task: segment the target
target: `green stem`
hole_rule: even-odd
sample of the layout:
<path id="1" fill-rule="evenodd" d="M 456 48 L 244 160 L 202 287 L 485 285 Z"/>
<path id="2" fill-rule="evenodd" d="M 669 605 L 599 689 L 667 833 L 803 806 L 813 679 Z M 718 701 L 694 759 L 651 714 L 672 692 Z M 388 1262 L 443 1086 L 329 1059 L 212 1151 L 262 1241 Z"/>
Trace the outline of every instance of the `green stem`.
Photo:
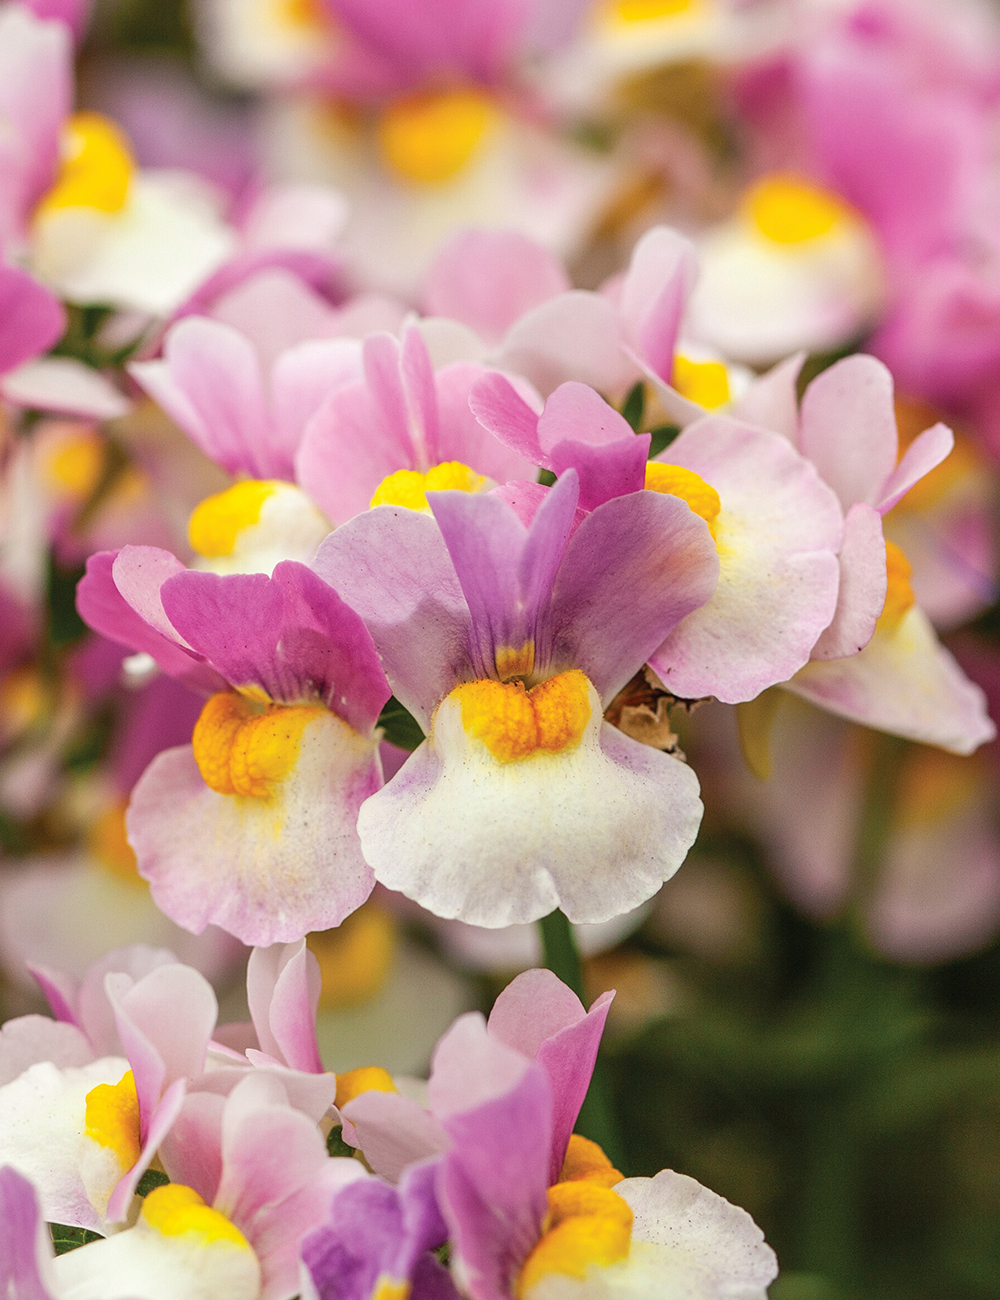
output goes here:
<path id="1" fill-rule="evenodd" d="M 611 1102 L 603 1060 L 597 1059 L 589 1089 L 575 1127 L 576 1131 L 598 1143 L 616 1166 L 621 1167 L 620 1142 Z M 573 990 L 585 1005 L 581 959 L 570 923 L 563 913 L 558 909 L 539 921 L 545 965 Z"/>

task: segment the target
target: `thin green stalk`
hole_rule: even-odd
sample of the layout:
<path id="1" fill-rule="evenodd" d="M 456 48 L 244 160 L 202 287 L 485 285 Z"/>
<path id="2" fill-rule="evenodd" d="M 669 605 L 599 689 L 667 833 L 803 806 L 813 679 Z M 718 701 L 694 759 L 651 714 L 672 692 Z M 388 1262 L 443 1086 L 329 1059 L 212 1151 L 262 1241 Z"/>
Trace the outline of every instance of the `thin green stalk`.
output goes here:
<path id="1" fill-rule="evenodd" d="M 590 1086 L 575 1127 L 577 1132 L 598 1143 L 616 1166 L 620 1167 L 621 1149 L 603 1061 L 598 1058 Z M 563 913 L 558 909 L 539 921 L 545 965 L 573 990 L 585 1005 L 581 960 L 571 925 Z"/>

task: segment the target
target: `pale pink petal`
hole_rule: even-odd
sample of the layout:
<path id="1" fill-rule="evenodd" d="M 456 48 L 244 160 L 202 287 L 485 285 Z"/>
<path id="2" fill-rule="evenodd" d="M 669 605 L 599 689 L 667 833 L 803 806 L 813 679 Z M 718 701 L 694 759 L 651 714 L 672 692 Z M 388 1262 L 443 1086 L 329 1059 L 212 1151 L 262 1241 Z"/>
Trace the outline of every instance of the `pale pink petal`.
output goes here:
<path id="1" fill-rule="evenodd" d="M 77 996 L 78 1024 L 86 1034 L 96 1054 L 123 1054 L 114 1011 L 108 998 L 104 980 L 109 972 L 124 973 L 133 981 L 139 981 L 157 967 L 168 964 L 177 964 L 177 958 L 171 951 L 142 944 L 137 944 L 110 951 L 90 967 L 81 982 Z"/>
<path id="2" fill-rule="evenodd" d="M 481 379 L 490 374 L 484 367 L 468 362 L 458 362 L 441 368 L 435 378 L 440 424 L 438 452 L 441 461 L 457 460 L 500 484 L 533 476 L 536 462 L 515 450 L 507 440 L 495 437 L 473 412 L 470 406 L 470 395 Z"/>
<path id="3" fill-rule="evenodd" d="M 511 981 L 497 997 L 487 1023 L 490 1034 L 506 1045 L 534 1059 L 543 1043 L 561 1030 L 585 1018 L 586 1010 L 577 995 L 552 972 L 544 969 L 532 969 L 524 972 Z"/>
<path id="4" fill-rule="evenodd" d="M 620 317 L 616 307 L 602 296 L 584 291 L 572 291 L 540 305 L 521 318 L 509 332 L 496 359 L 499 368 L 524 376 L 545 396 L 567 380 L 577 380 L 603 392 L 617 394 L 638 376 L 635 365 L 622 352 L 623 335 Z"/>
<path id="5" fill-rule="evenodd" d="M 330 339 L 341 332 L 339 314 L 328 301 L 297 275 L 282 267 L 269 267 L 242 281 L 218 298 L 211 308 L 212 319 L 235 331 L 251 345 L 264 375 L 269 373 L 284 352 L 306 341 Z"/>
<path id="6" fill-rule="evenodd" d="M 0 1086 L 15 1078 L 31 1065 L 39 1061 L 49 1061 L 59 1068 L 84 1065 L 94 1059 L 94 1054 L 86 1037 L 75 1025 L 37 1015 L 29 1015 L 7 1021 L 0 1030 Z"/>
<path id="7" fill-rule="evenodd" d="M 924 431 L 912 442 L 883 486 L 880 499 L 875 503 L 880 513 L 884 515 L 896 505 L 915 484 L 945 459 L 954 447 L 954 436 L 949 426 L 939 423 Z"/>
<path id="8" fill-rule="evenodd" d="M 160 1144 L 160 1158 L 171 1180 L 192 1187 L 210 1205 L 216 1196 L 222 1168 L 221 1129 L 225 1097 L 214 1093 L 195 1092 L 188 1093 L 169 1133 Z"/>
<path id="9" fill-rule="evenodd" d="M 128 1216 L 135 1192 L 144 1174 L 156 1157 L 161 1144 L 169 1133 L 180 1112 L 186 1095 L 187 1081 L 180 1077 L 167 1087 L 149 1118 L 139 1158 L 116 1185 L 109 1200 L 106 1215 L 108 1223 L 119 1223 Z"/>
<path id="10" fill-rule="evenodd" d="M 294 459 L 308 421 L 331 393 L 351 382 L 357 382 L 362 375 L 361 344 L 353 339 L 313 339 L 286 350 L 276 361 L 271 376 L 271 394 L 275 440 L 290 460 Z"/>
<path id="11" fill-rule="evenodd" d="M 274 185 L 265 190 L 255 202 L 242 224 L 243 241 L 247 248 L 303 248 L 325 253 L 332 251 L 347 219 L 349 204 L 339 192 L 323 185 L 299 182 Z"/>
<path id="12" fill-rule="evenodd" d="M 622 286 L 620 309 L 624 328 L 624 339 L 657 375 L 666 380 L 670 379 L 677 336 L 683 311 L 697 274 L 697 260 L 693 245 L 676 231 L 660 226 L 647 231 L 636 244 Z"/>
<path id="13" fill-rule="evenodd" d="M 319 1073 L 323 1070 L 315 1035 L 315 1018 L 321 987 L 321 979 L 318 962 L 302 940 L 297 944 L 254 949 L 249 960 L 247 974 L 248 1001 L 261 1049 L 294 1069 Z"/>
<path id="14" fill-rule="evenodd" d="M 870 641 L 885 603 L 887 586 L 885 541 L 879 511 L 864 503 L 857 503 L 848 510 L 845 518 L 843 541 L 839 555 L 840 579 L 836 609 L 833 619 L 817 640 L 810 657 L 815 660 L 835 659 L 856 654 Z"/>
<path id="15" fill-rule="evenodd" d="M 570 289 L 568 278 L 562 264 L 543 246 L 518 231 L 467 230 L 453 235 L 435 259 L 424 282 L 424 308 L 427 314 L 451 318 L 468 326 L 489 343 L 499 343 L 506 331 L 530 309 Z"/>
<path id="16" fill-rule="evenodd" d="M 730 408 L 730 414 L 743 422 L 781 434 L 794 443 L 797 438 L 799 419 L 797 389 L 797 380 L 807 354 L 800 352 L 776 365 L 751 384 L 747 390 Z"/>
<path id="17" fill-rule="evenodd" d="M 856 353 L 832 365 L 809 384 L 802 399 L 798 443 L 800 451 L 815 464 L 824 480 L 835 490 L 845 510 L 858 501 L 876 506 L 884 486 L 896 465 L 898 443 L 893 400 L 893 380 L 887 368 L 873 357 Z"/>
<path id="18" fill-rule="evenodd" d="M 545 452 L 551 452 L 560 442 L 571 441 L 594 446 L 636 437 L 626 420 L 594 389 L 578 382 L 566 382 L 551 393 L 537 422 L 539 444 Z"/>
<path id="19" fill-rule="evenodd" d="M 405 1168 L 416 1161 L 445 1150 L 449 1141 L 438 1120 L 415 1101 L 398 1093 L 387 1093 L 373 1090 L 364 1092 L 345 1105 L 342 1113 L 345 1123 L 353 1126 L 358 1144 L 371 1168 L 381 1176 L 395 1183 Z"/>
<path id="20" fill-rule="evenodd" d="M 468 1012 L 457 1019 L 435 1047 L 428 1086 L 428 1099 L 431 1111 L 440 1119 L 472 1109 L 507 1093 L 524 1075 L 529 1059 L 522 1052 L 509 1047 L 497 1036 L 488 1034 L 485 1018 L 478 1012 Z"/>
<path id="21" fill-rule="evenodd" d="M 71 358 L 47 357 L 31 361 L 4 375 L 0 384 L 0 391 L 5 399 L 19 406 L 102 420 L 119 418 L 130 410 L 132 404 L 112 383 L 91 367 Z"/>
<path id="22" fill-rule="evenodd" d="M 147 624 L 164 637 L 178 645 L 187 646 L 167 617 L 162 604 L 160 590 L 165 581 L 176 574 L 186 572 L 185 566 L 170 552 L 155 547 L 129 546 L 122 549 L 115 558 L 112 569 L 115 585 L 126 602 Z"/>

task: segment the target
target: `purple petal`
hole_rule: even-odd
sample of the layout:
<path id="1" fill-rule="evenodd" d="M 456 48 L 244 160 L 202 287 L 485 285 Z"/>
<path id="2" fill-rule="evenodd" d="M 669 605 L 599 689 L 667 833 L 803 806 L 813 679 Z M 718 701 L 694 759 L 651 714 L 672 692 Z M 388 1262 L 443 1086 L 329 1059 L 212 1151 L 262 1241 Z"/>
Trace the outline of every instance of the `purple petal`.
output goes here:
<path id="1" fill-rule="evenodd" d="M 48 350 L 61 337 L 66 325 L 66 313 L 58 299 L 26 272 L 6 265 L 0 265 L 0 374 L 5 374 Z"/>
<path id="2" fill-rule="evenodd" d="M 285 704 L 322 701 L 363 736 L 370 733 L 390 693 L 370 636 L 362 620 L 316 572 L 293 560 L 279 563 L 270 578 L 263 574 L 221 576 L 184 570 L 164 584 L 162 597 L 171 622 L 185 639 L 236 687 L 259 686 L 271 699 Z"/>
<path id="3" fill-rule="evenodd" d="M 536 658 L 545 656 L 546 613 L 551 599 L 555 579 L 577 520 L 578 510 L 577 475 L 570 469 L 552 488 L 548 489 L 530 523 L 526 542 L 520 558 L 518 573 L 521 605 L 527 626 L 540 651 Z"/>
<path id="4" fill-rule="evenodd" d="M 642 492 L 609 500 L 586 517 L 569 541 L 552 597 L 552 662 L 579 667 L 587 674 L 605 703 L 626 683 L 681 619 L 710 599 L 719 573 L 718 556 L 707 526 L 679 499 L 654 493 Z"/>
<path id="5" fill-rule="evenodd" d="M 520 232 L 509 230 L 467 230 L 452 236 L 432 264 L 424 284 L 424 313 L 458 320 L 473 329 L 486 343 L 497 344 L 508 328 L 527 311 L 571 287 L 562 264 L 544 247 Z"/>
<path id="6" fill-rule="evenodd" d="M 470 627 L 469 610 L 439 528 L 432 518 L 403 508 L 381 507 L 360 516 L 338 529 L 323 542 L 312 565 L 317 573 L 334 586 L 364 619 L 382 659 L 394 693 L 427 730 L 435 705 L 468 675 Z"/>
<path id="7" fill-rule="evenodd" d="M 441 1160 L 438 1195 L 472 1300 L 509 1300 L 517 1275 L 540 1234 L 546 1210 L 552 1118 L 552 1098 L 547 1076 L 538 1065 L 529 1065 L 521 1079 L 509 1092 L 472 1110 L 451 1115 L 444 1121 L 453 1145 Z"/>
<path id="8" fill-rule="evenodd" d="M 52 1250 L 48 1230 L 39 1210 L 38 1198 L 31 1182 L 10 1166 L 0 1169 L 0 1292 L 9 1300 L 57 1300 L 50 1286 L 54 1285 L 51 1273 Z"/>
<path id="9" fill-rule="evenodd" d="M 615 497 L 637 492 L 643 490 L 651 436 L 647 434 L 637 436 L 630 431 L 628 438 L 598 446 L 564 441 L 554 447 L 550 456 L 551 467 L 560 476 L 568 469 L 575 469 L 580 481 L 580 507 L 589 511 Z"/>

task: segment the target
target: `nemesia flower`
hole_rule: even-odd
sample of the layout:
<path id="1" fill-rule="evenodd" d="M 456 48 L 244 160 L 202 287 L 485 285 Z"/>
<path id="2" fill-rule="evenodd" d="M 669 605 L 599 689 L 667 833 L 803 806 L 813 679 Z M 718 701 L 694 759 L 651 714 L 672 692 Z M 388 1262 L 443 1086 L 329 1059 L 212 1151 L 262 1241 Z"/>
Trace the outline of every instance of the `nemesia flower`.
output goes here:
<path id="1" fill-rule="evenodd" d="M 359 835 L 376 877 L 437 914 L 491 927 L 539 918 L 559 905 L 572 921 L 599 921 L 637 906 L 677 869 L 693 839 L 701 813 L 695 776 L 685 765 L 602 724 L 603 709 L 681 618 L 707 600 L 717 580 L 718 562 L 707 526 L 683 502 L 646 492 L 605 502 L 576 525 L 579 479 L 571 470 L 548 492 L 533 485 L 506 490 L 509 497 L 453 492 L 429 495 L 433 516 L 381 506 L 343 525 L 323 543 L 315 563 L 318 572 L 341 587 L 367 622 L 396 695 L 430 734 L 380 795 L 368 801 L 359 815 Z"/>
<path id="2" fill-rule="evenodd" d="M 455 487 L 465 491 L 478 491 L 530 474 L 532 464 L 486 432 L 469 409 L 469 391 L 486 372 L 483 367 L 461 361 L 434 373 L 426 346 L 417 328 L 409 327 L 401 344 L 385 333 L 368 337 L 362 346 L 363 379 L 335 390 L 308 420 L 295 461 L 297 482 L 334 522 L 343 522 L 373 505 L 383 504 L 422 508 L 426 491 Z"/>
<path id="3" fill-rule="evenodd" d="M 837 500 L 812 467 L 780 435 L 764 433 L 723 416 L 709 416 L 695 423 L 647 465 L 649 436 L 636 437 L 627 422 L 590 389 L 570 382 L 555 390 L 538 418 L 501 376 L 482 380 L 472 394 L 473 409 L 487 427 L 553 472 L 573 465 L 581 476 L 581 505 L 590 509 L 608 494 L 650 491 L 679 497 L 707 522 L 719 554 L 719 580 L 709 601 L 686 616 L 648 661 L 670 692 L 689 699 L 713 694 L 727 703 L 750 699 L 769 686 L 784 680 L 807 662 L 815 642 L 832 618 L 837 601 L 838 563 L 843 524 Z"/>
<path id="4" fill-rule="evenodd" d="M 718 349 L 732 359 L 755 365 L 772 363 L 800 348 L 812 351 L 829 351 L 859 336 L 874 318 L 883 301 L 883 275 L 875 242 L 862 217 L 834 194 L 794 176 L 774 175 L 759 179 L 746 194 L 735 216 L 700 235 L 697 240 L 700 274 L 688 305 L 686 327 L 693 339 Z"/>
<path id="5" fill-rule="evenodd" d="M 117 1046 L 122 1054 L 94 1056 L 81 1029 L 72 1040 L 64 1026 L 56 1060 L 49 1059 L 55 1031 L 37 1016 L 16 1023 L 12 1047 L 21 1064 L 30 1053 L 36 1060 L 2 1088 L 3 1097 L 0 1158 L 30 1175 L 40 1189 L 47 1217 L 52 1221 L 104 1231 L 126 1218 L 135 1188 L 177 1116 L 189 1082 L 203 1072 L 208 1042 L 218 1012 L 215 997 L 206 980 L 191 968 L 163 961 L 155 950 L 123 952 L 124 963 L 150 968 L 137 978 L 113 967 L 119 963 L 114 953 L 104 960 L 103 1000 L 94 987 L 95 970 L 80 988 L 96 999 L 87 1016 L 107 1045 Z M 69 1018 L 70 1008 L 56 1005 Z"/>
<path id="6" fill-rule="evenodd" d="M 93 556 L 77 593 L 82 614 L 101 633 L 152 656 L 165 671 L 210 696 L 195 727 L 192 745 L 160 753 L 136 787 L 128 815 L 129 838 L 158 905 L 174 920 L 197 933 L 213 922 L 250 944 L 297 940 L 307 931 L 335 926 L 369 896 L 374 879 L 361 854 L 354 823 L 359 805 L 382 783 L 375 724 L 390 693 L 369 635 L 359 617 L 309 569 L 290 561 L 278 564 L 271 579 L 263 574 L 220 576 L 188 571 L 170 554 L 149 548 L 126 548 L 117 555 Z"/>

